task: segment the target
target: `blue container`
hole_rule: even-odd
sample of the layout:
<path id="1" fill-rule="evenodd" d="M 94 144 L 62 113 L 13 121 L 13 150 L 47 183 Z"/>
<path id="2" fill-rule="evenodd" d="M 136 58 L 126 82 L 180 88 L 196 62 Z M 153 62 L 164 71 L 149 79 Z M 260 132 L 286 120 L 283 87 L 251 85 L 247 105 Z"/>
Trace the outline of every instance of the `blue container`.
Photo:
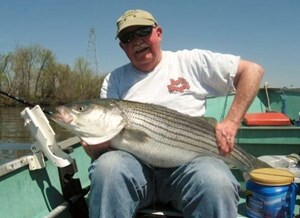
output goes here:
<path id="1" fill-rule="evenodd" d="M 296 194 L 298 190 L 297 186 L 294 182 L 286 180 L 283 185 L 279 183 L 270 177 L 262 181 L 262 180 L 257 181 L 252 177 L 246 184 L 247 193 L 246 194 L 246 215 L 251 218 L 286 218 L 290 218 L 294 217 L 294 211 L 296 198 Z M 280 176 L 276 175 L 277 180 Z M 262 179 L 264 174 L 260 175 Z M 268 168 L 268 173 L 270 170 Z"/>

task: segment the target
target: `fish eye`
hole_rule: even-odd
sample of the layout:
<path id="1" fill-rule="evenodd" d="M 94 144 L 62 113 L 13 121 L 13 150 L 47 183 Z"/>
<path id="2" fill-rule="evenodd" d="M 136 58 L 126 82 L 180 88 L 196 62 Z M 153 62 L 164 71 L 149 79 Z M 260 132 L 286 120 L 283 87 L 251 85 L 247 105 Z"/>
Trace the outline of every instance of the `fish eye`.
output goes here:
<path id="1" fill-rule="evenodd" d="M 87 108 L 87 107 L 83 105 L 79 105 L 77 108 L 77 111 L 80 112 L 84 112 Z"/>

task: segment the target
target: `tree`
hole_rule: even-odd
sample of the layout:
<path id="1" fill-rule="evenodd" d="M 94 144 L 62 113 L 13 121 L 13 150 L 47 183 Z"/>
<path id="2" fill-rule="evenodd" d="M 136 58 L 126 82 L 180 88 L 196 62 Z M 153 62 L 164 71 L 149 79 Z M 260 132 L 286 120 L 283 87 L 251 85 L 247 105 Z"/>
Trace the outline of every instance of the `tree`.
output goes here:
<path id="1" fill-rule="evenodd" d="M 73 69 L 70 68 L 69 65 L 58 63 L 50 50 L 46 49 L 39 45 L 34 45 L 27 47 L 18 47 L 11 54 L 5 55 L 0 55 L 0 87 L 6 90 L 10 90 L 11 94 L 35 103 L 38 104 L 48 105 L 61 104 L 80 99 L 93 98 L 97 98 L 99 95 L 99 91 L 104 77 L 99 75 L 92 71 L 88 63 L 82 58 L 78 58 L 75 62 Z"/>
<path id="2" fill-rule="evenodd" d="M 76 94 L 80 99 L 84 99 L 94 97 L 94 98 L 99 97 L 99 92 L 103 81 L 103 77 L 99 76 L 97 72 L 93 72 L 92 68 L 90 63 L 86 62 L 86 60 L 82 58 L 78 58 L 75 62 L 74 69 L 73 68 L 74 73 L 77 77 L 77 81 Z"/>
<path id="3" fill-rule="evenodd" d="M 0 88 L 4 90 L 8 90 L 9 91 L 11 87 L 11 76 L 12 78 L 11 71 L 11 55 L 9 54 L 6 55 L 0 54 Z"/>
<path id="4" fill-rule="evenodd" d="M 32 95 L 31 94 L 32 89 L 33 85 L 32 80 L 32 75 L 35 62 L 38 55 L 38 52 L 40 47 L 37 44 L 36 46 L 28 47 L 29 48 L 22 47 L 18 47 L 15 52 L 13 56 L 12 65 L 13 63 L 13 70 L 15 74 L 14 81 L 16 85 L 15 90 L 18 95 L 21 95 L 27 98 Z"/>

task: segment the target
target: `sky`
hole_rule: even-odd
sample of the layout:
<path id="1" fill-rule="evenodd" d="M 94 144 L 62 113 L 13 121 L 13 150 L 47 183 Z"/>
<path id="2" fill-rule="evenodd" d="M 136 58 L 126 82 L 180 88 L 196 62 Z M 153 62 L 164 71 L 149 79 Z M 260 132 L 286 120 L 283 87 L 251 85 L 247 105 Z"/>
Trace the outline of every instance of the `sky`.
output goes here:
<path id="1" fill-rule="evenodd" d="M 198 48 L 220 53 L 224 53 L 237 55 L 244 59 L 253 61 L 263 66 L 265 73 L 262 84 L 267 81 L 271 87 L 300 87 L 300 0 L 294 0 L 157 0 L 0 0 L 0 54 L 12 52 L 19 46 L 31 46 L 37 44 L 53 52 L 57 62 L 73 66 L 77 58 L 89 56 L 89 32 L 91 28 L 95 28 L 95 36 L 96 54 L 100 73 L 107 73 L 124 64 L 128 63 L 128 59 L 119 46 L 118 42 L 115 38 L 116 28 L 116 20 L 128 9 L 144 9 L 152 13 L 163 30 L 162 49 L 172 51 Z"/>

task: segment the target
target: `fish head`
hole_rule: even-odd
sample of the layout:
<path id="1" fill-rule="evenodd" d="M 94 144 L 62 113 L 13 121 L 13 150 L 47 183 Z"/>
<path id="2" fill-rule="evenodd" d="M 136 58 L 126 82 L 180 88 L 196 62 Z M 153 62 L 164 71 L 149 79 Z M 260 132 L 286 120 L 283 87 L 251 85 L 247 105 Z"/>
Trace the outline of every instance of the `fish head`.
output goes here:
<path id="1" fill-rule="evenodd" d="M 96 144 L 102 143 L 108 141 L 118 134 L 124 127 L 126 123 L 123 115 L 121 110 L 115 102 L 110 100 L 102 99 L 97 99 L 93 100 L 87 100 L 69 104 L 56 107 L 56 112 L 51 117 L 55 122 L 68 130 L 86 142 L 91 145 Z"/>

